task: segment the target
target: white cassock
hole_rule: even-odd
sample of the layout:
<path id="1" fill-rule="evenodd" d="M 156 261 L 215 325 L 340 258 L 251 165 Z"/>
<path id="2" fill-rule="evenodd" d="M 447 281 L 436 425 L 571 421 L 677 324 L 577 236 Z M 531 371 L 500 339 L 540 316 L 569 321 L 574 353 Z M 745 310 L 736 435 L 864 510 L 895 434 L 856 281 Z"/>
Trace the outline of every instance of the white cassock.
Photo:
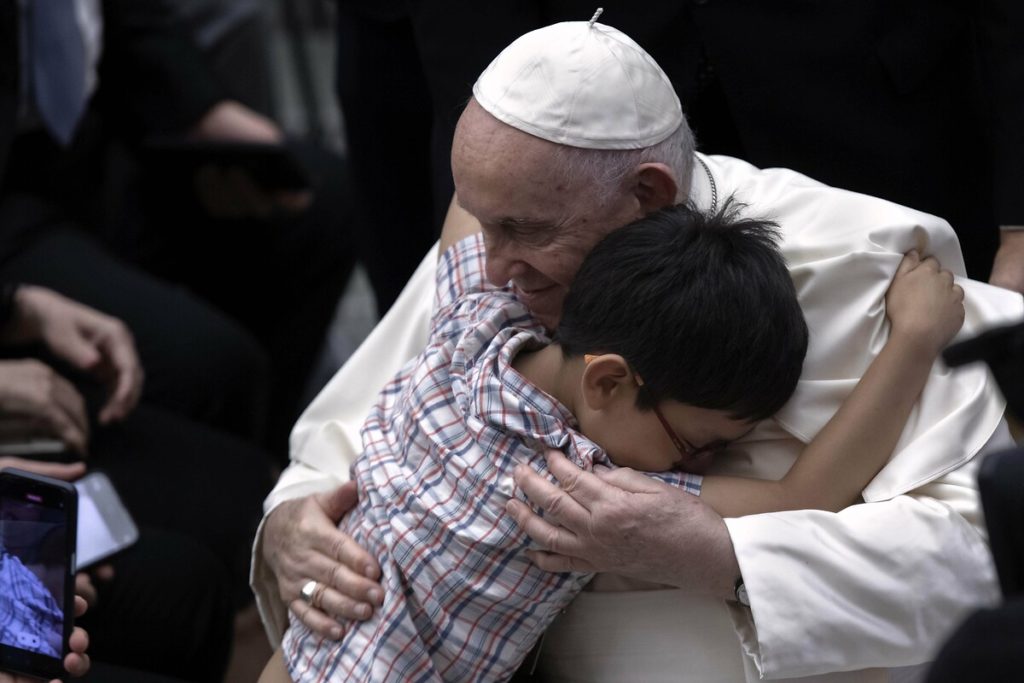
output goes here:
<path id="1" fill-rule="evenodd" d="M 924 663 L 969 610 L 997 601 L 998 589 L 984 539 L 975 479 L 978 454 L 1013 445 L 1002 419 L 1004 403 L 991 376 L 982 364 L 952 371 L 937 363 L 890 462 L 863 491 L 864 502 L 840 512 L 792 511 L 729 519 L 727 523 L 752 607 L 687 595 L 682 591 L 599 576 L 548 631 L 539 661 L 547 681 L 730 682 L 814 676 L 801 681 L 888 681 L 889 670 Z M 713 176 L 719 204 L 731 194 L 748 206 L 747 213 L 779 223 L 783 248 L 810 331 L 809 349 L 797 392 L 776 418 L 765 422 L 721 458 L 717 471 L 766 478 L 780 478 L 801 449 L 831 417 L 884 344 L 888 331 L 883 298 L 904 252 L 915 247 L 961 277 L 965 271 L 957 239 L 946 221 L 890 202 L 828 187 L 787 169 L 760 170 L 734 158 L 698 156 L 708 165 L 695 164 L 690 197 L 699 208 L 710 208 Z M 267 513 L 282 501 L 335 487 L 348 478 L 349 465 L 360 454 L 360 428 L 380 387 L 426 343 L 437 253 L 428 254 L 389 313 L 300 418 L 291 436 L 292 462 L 265 503 Z M 957 339 L 1024 318 L 1024 301 L 1020 295 L 957 277 L 965 292 L 966 321 Z M 272 573 L 261 557 L 262 526 L 253 553 L 252 583 L 269 636 L 276 643 L 288 622 Z"/>

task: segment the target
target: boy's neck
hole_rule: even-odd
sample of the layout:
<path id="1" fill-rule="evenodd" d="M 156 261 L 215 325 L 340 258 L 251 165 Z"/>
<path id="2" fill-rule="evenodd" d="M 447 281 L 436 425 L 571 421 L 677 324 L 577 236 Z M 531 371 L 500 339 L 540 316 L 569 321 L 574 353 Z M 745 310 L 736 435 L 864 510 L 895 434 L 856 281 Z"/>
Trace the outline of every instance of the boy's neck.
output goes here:
<path id="1" fill-rule="evenodd" d="M 522 351 L 513 359 L 512 366 L 532 384 L 560 402 L 575 415 L 575 406 L 584 364 L 582 358 L 566 358 L 558 344 L 550 344 L 536 351 Z"/>

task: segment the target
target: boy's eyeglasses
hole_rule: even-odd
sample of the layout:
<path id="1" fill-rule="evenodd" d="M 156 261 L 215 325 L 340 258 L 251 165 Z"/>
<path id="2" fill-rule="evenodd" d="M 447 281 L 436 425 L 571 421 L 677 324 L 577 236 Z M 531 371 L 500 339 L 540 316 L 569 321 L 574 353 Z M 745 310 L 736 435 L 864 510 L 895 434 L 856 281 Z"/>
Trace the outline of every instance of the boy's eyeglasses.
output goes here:
<path id="1" fill-rule="evenodd" d="M 698 448 L 691 445 L 677 434 L 658 407 L 656 402 L 652 401 L 652 410 L 680 455 L 683 462 L 690 462 L 704 455 L 712 455 L 724 449 L 727 444 L 723 441 L 714 441 Z M 641 377 L 634 372 L 635 381 L 640 389 L 650 394 Z"/>
<path id="2" fill-rule="evenodd" d="M 677 434 L 664 415 L 657 406 L 657 402 L 652 400 L 652 410 L 672 443 L 679 453 L 683 462 L 689 462 L 708 454 L 714 454 L 724 449 L 727 443 L 721 440 L 712 442 L 698 448 L 691 445 Z M 645 391 L 653 399 L 639 374 L 634 371 L 633 375 L 636 383 L 640 390 Z M 584 361 L 588 364 L 598 356 L 590 354 L 584 354 Z"/>

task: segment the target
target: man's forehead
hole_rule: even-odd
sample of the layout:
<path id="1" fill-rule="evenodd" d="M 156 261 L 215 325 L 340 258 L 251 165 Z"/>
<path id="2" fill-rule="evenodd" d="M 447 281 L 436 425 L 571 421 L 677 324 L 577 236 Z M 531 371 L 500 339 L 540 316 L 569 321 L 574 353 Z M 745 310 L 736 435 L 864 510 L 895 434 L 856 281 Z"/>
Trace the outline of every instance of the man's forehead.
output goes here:
<path id="1" fill-rule="evenodd" d="M 564 222 L 568 216 L 578 213 L 588 194 L 586 187 L 579 184 L 563 181 L 558 173 L 552 171 L 552 162 L 538 159 L 536 164 L 520 157 L 501 164 L 483 155 L 465 156 L 458 163 L 452 163 L 458 205 L 484 223 L 524 227 Z"/>
<path id="2" fill-rule="evenodd" d="M 474 167 L 515 165 L 524 166 L 549 166 L 561 145 L 551 142 L 517 129 L 498 119 L 481 107 L 475 99 L 471 99 L 464 110 L 456 129 L 452 149 L 452 166 L 465 165 Z"/>

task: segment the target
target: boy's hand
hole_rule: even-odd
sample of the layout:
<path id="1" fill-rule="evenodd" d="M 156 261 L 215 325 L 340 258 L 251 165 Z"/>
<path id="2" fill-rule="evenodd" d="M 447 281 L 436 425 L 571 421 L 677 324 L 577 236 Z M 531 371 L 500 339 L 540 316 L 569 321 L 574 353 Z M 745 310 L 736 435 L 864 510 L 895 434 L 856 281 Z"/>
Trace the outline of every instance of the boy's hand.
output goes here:
<path id="1" fill-rule="evenodd" d="M 892 326 L 892 336 L 902 338 L 918 346 L 923 353 L 936 354 L 944 348 L 961 328 L 965 315 L 963 289 L 955 283 L 951 271 L 942 269 L 933 257 L 922 259 L 914 249 L 904 256 L 886 295 L 886 312 Z"/>

